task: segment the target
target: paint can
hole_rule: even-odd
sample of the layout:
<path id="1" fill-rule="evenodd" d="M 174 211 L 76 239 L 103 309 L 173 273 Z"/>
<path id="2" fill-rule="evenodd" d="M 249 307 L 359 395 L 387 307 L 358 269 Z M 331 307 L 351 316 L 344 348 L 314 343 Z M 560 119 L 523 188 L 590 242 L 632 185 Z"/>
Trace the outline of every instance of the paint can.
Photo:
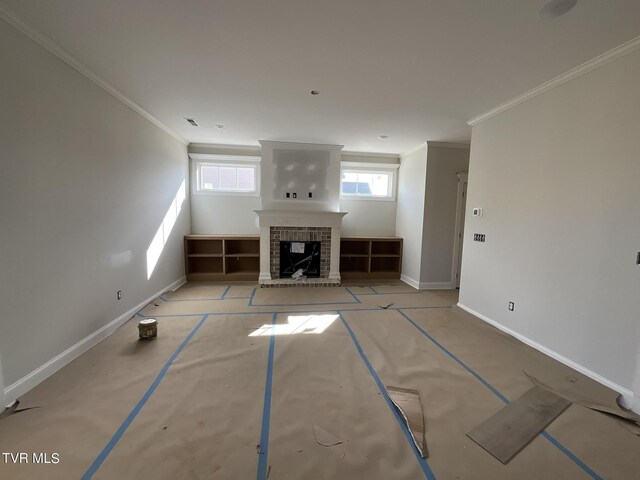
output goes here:
<path id="1" fill-rule="evenodd" d="M 157 320 L 153 318 L 147 318 L 149 319 L 144 319 L 140 321 L 138 325 L 139 333 L 139 339 L 143 340 L 155 338 L 157 337 Z"/>

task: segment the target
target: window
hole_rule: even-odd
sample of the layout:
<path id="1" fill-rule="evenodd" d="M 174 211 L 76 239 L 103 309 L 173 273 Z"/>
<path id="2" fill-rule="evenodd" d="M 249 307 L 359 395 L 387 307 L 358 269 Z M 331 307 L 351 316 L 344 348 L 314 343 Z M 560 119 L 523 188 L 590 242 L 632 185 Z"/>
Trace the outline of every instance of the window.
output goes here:
<path id="1" fill-rule="evenodd" d="M 395 184 L 395 171 L 399 166 L 395 164 L 384 164 L 349 162 L 343 162 L 341 170 L 341 196 L 344 198 L 356 198 L 369 199 L 392 200 L 395 198 L 394 186 Z"/>
<path id="2" fill-rule="evenodd" d="M 259 157 L 234 156 L 222 155 L 209 155 L 189 154 L 193 162 L 192 174 L 194 179 L 193 186 L 194 193 L 205 194 L 254 195 L 259 195 Z"/>

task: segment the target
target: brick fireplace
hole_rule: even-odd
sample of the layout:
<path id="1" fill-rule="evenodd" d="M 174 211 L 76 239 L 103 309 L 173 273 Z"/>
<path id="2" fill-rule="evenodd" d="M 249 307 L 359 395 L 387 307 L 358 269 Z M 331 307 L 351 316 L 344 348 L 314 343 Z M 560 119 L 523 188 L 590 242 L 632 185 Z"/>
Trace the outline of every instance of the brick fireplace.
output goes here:
<path id="1" fill-rule="evenodd" d="M 331 227 L 297 227 L 271 226 L 270 231 L 270 267 L 271 279 L 275 279 L 280 278 L 280 270 L 281 264 L 280 260 L 281 250 L 280 242 L 320 242 L 320 278 L 329 278 L 329 272 L 331 253 Z"/>
<path id="2" fill-rule="evenodd" d="M 259 283 L 264 286 L 273 285 L 300 284 L 294 279 L 279 279 L 280 265 L 280 241 L 302 242 L 315 241 L 321 242 L 320 279 L 309 279 L 308 283 L 327 285 L 340 283 L 339 263 L 340 253 L 340 237 L 342 218 L 347 212 L 332 212 L 289 210 L 255 210 L 259 218 L 260 234 L 260 270 Z"/>

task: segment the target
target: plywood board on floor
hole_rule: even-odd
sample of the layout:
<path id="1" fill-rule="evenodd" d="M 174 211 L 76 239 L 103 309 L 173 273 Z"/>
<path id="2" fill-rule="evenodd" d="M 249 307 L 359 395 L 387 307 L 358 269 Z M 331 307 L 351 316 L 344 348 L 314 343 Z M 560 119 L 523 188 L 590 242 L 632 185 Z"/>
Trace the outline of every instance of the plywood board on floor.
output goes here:
<path id="1" fill-rule="evenodd" d="M 572 403 L 543 388 L 535 386 L 491 417 L 469 432 L 468 436 L 489 453 L 504 464 L 508 463 L 511 459 L 523 449 L 559 415 Z"/>

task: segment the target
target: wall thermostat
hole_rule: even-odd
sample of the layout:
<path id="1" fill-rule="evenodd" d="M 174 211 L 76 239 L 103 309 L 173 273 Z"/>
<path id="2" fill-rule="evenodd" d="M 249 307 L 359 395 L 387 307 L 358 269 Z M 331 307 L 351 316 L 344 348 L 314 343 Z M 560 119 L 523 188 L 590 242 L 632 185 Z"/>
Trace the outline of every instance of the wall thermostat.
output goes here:
<path id="1" fill-rule="evenodd" d="M 482 208 L 476 207 L 477 208 L 473 208 L 472 212 L 474 217 L 482 216 Z"/>

